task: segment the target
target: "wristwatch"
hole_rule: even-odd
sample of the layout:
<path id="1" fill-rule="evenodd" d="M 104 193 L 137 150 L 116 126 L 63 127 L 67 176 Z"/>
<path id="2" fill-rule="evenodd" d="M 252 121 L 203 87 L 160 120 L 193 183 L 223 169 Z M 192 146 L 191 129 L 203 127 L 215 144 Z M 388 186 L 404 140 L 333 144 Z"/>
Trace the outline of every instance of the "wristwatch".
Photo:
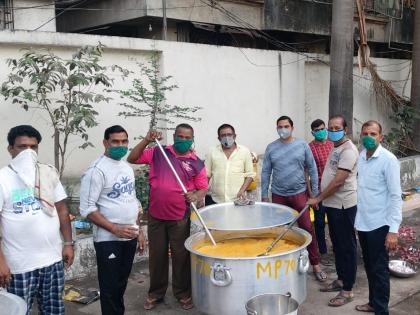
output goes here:
<path id="1" fill-rule="evenodd" d="M 74 246 L 75 245 L 75 241 L 73 240 L 69 241 L 63 241 L 63 245 L 66 246 Z"/>

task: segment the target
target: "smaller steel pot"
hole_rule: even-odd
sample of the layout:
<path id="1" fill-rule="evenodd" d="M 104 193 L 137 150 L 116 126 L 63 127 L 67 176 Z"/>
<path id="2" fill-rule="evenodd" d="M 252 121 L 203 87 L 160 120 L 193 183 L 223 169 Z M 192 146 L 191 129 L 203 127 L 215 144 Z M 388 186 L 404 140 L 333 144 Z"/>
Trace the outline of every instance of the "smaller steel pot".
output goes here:
<path id="1" fill-rule="evenodd" d="M 290 293 L 285 295 L 281 294 L 273 293 L 267 293 L 265 294 L 261 294 L 253 297 L 246 303 L 245 307 L 247 311 L 247 315 L 297 315 L 299 304 L 296 300 L 292 298 Z"/>

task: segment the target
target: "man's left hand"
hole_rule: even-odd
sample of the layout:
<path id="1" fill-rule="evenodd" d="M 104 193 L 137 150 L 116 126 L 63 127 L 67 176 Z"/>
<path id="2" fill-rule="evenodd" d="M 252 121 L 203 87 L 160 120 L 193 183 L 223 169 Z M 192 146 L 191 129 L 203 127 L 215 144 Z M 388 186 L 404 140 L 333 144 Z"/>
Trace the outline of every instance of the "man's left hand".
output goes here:
<path id="1" fill-rule="evenodd" d="M 184 195 L 187 202 L 190 203 L 197 202 L 198 200 L 197 196 L 196 196 L 195 192 L 191 191 L 184 194 Z"/>
<path id="2" fill-rule="evenodd" d="M 74 250 L 73 246 L 66 245 L 63 247 L 62 254 L 63 260 L 65 269 L 67 269 L 73 264 L 74 258 Z"/>
<path id="3" fill-rule="evenodd" d="M 318 198 L 309 198 L 306 204 L 313 207 L 314 209 L 318 210 L 318 206 L 319 202 L 320 202 Z"/>
<path id="4" fill-rule="evenodd" d="M 398 233 L 393 233 L 389 232 L 386 237 L 385 244 L 385 246 L 388 251 L 392 251 L 396 249 L 398 242 Z"/>

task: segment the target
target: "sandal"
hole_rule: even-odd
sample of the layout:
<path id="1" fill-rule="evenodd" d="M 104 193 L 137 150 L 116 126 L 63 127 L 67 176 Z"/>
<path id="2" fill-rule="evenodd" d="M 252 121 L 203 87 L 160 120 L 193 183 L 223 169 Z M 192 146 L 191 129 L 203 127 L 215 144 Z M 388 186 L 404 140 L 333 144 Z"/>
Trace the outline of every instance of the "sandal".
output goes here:
<path id="1" fill-rule="evenodd" d="M 368 304 L 370 303 L 365 303 L 367 304 L 360 305 L 356 305 L 355 309 L 360 312 L 370 312 L 374 313 L 374 309 L 373 307 Z"/>
<path id="2" fill-rule="evenodd" d="M 335 280 L 325 286 L 320 288 L 319 290 L 322 292 L 338 292 L 342 290 L 342 285 L 339 284 L 338 280 Z"/>
<path id="3" fill-rule="evenodd" d="M 339 307 L 344 305 L 352 301 L 353 299 L 353 295 L 349 296 L 345 296 L 341 291 L 337 296 L 333 298 L 328 302 L 328 306 L 335 307 Z"/>
<path id="4" fill-rule="evenodd" d="M 188 310 L 194 307 L 193 302 L 192 304 L 192 299 L 191 297 L 187 297 L 187 298 L 180 299 L 179 302 L 181 305 L 181 306 L 184 310 Z"/>
<path id="5" fill-rule="evenodd" d="M 146 310 L 151 310 L 156 307 L 155 306 L 163 301 L 163 299 L 162 298 L 158 299 L 156 298 L 152 298 L 148 297 L 145 301 L 143 305 L 143 308 Z"/>
<path id="6" fill-rule="evenodd" d="M 321 282 L 325 282 L 327 279 L 328 278 L 326 273 L 325 272 L 321 270 L 322 271 L 316 272 L 314 270 L 314 274 L 317 281 Z"/>

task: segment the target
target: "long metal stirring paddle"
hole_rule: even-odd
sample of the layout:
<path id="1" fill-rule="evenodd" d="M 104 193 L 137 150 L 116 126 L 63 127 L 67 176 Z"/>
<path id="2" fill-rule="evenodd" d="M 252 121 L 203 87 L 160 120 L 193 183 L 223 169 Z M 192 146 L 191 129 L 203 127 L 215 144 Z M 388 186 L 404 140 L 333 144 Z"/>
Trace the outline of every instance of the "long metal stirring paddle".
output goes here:
<path id="1" fill-rule="evenodd" d="M 154 139 L 164 157 L 176 179 L 181 188 L 186 195 L 187 192 L 186 188 L 184 185 L 172 164 L 163 148 L 158 139 Z M 216 243 L 212 235 L 207 227 L 198 210 L 195 204 L 191 202 L 192 207 L 199 220 L 204 228 L 206 233 L 209 237 L 213 245 L 216 246 Z"/>
<path id="2" fill-rule="evenodd" d="M 278 236 L 271 244 L 266 250 L 264 253 L 258 255 L 257 257 L 265 256 L 269 255 L 268 254 L 274 247 L 284 236 L 293 226 L 306 211 L 309 207 L 309 205 L 306 205 L 299 214 L 299 215 L 294 218 L 291 222 Z"/>

